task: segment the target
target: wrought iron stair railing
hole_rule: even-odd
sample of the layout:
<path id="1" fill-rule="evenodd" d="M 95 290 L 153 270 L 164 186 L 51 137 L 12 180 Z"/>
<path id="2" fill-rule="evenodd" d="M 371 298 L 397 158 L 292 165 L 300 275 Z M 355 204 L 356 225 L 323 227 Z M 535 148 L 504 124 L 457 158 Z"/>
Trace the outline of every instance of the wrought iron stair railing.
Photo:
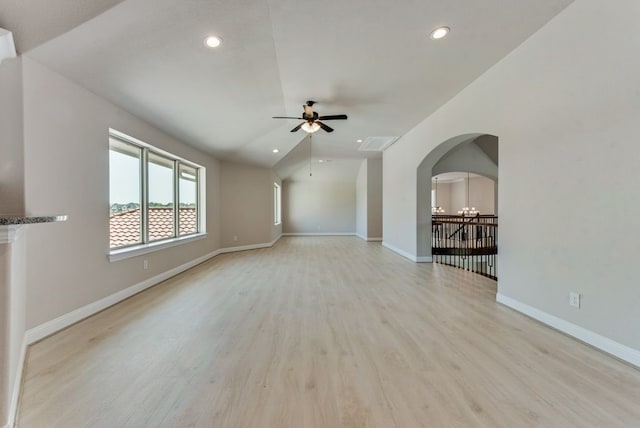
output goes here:
<path id="1" fill-rule="evenodd" d="M 434 262 L 465 269 L 493 279 L 497 279 L 497 245 L 498 217 L 490 215 L 463 216 L 445 215 L 432 215 L 432 254 Z"/>

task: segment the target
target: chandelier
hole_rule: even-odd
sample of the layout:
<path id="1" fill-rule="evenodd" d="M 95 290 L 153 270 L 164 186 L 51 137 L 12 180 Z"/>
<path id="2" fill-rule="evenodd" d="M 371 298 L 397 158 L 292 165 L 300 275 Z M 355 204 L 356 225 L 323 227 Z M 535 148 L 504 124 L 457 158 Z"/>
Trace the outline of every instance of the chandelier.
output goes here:
<path id="1" fill-rule="evenodd" d="M 433 214 L 443 214 L 446 212 L 445 211 L 442 207 L 437 205 L 437 197 L 438 193 L 437 189 L 438 179 L 436 176 L 435 181 L 435 191 L 433 204 L 435 205 L 431 207 L 432 213 Z"/>
<path id="2" fill-rule="evenodd" d="M 474 216 L 480 213 L 479 212 L 475 207 L 469 207 L 470 203 L 469 202 L 469 197 L 470 193 L 469 189 L 470 179 L 470 175 L 468 171 L 467 173 L 467 203 L 465 207 L 458 211 L 458 214 L 464 216 Z"/>

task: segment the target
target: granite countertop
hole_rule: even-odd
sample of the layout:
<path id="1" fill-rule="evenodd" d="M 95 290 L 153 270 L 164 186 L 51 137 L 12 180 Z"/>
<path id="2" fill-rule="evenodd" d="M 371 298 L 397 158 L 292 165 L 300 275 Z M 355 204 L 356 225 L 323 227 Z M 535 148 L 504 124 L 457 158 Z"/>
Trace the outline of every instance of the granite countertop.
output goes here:
<path id="1" fill-rule="evenodd" d="M 67 215 L 40 216 L 4 216 L 0 215 L 0 226 L 17 225 L 34 224 L 38 223 L 61 222 L 67 220 Z"/>

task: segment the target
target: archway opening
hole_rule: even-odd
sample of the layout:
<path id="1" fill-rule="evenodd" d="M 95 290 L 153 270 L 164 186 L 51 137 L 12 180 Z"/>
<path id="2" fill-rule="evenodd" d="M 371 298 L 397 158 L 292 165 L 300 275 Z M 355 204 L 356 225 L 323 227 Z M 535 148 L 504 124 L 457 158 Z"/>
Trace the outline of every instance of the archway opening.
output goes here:
<path id="1" fill-rule="evenodd" d="M 467 173 L 488 178 L 494 182 L 494 201 L 493 214 L 497 216 L 499 195 L 498 190 L 498 170 L 499 166 L 498 151 L 498 137 L 490 134 L 475 133 L 456 136 L 443 142 L 431 151 L 423 160 L 419 166 L 417 172 L 417 260 L 427 262 L 432 261 L 432 202 L 433 178 L 441 174 L 457 172 Z M 455 216 L 460 208 L 455 207 Z"/>

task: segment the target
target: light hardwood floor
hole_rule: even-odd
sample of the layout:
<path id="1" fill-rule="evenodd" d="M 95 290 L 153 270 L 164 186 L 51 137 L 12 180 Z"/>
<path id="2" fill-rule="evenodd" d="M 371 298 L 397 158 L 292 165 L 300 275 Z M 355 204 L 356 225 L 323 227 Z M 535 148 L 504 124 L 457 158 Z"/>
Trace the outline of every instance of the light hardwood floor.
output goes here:
<path id="1" fill-rule="evenodd" d="M 447 266 L 412 263 L 377 244 L 350 237 L 294 237 L 281 239 L 274 248 L 220 256 L 30 347 L 19 415 L 19 427 L 295 427 L 596 427 L 640 427 L 640 371 L 495 303 L 496 282 Z"/>

